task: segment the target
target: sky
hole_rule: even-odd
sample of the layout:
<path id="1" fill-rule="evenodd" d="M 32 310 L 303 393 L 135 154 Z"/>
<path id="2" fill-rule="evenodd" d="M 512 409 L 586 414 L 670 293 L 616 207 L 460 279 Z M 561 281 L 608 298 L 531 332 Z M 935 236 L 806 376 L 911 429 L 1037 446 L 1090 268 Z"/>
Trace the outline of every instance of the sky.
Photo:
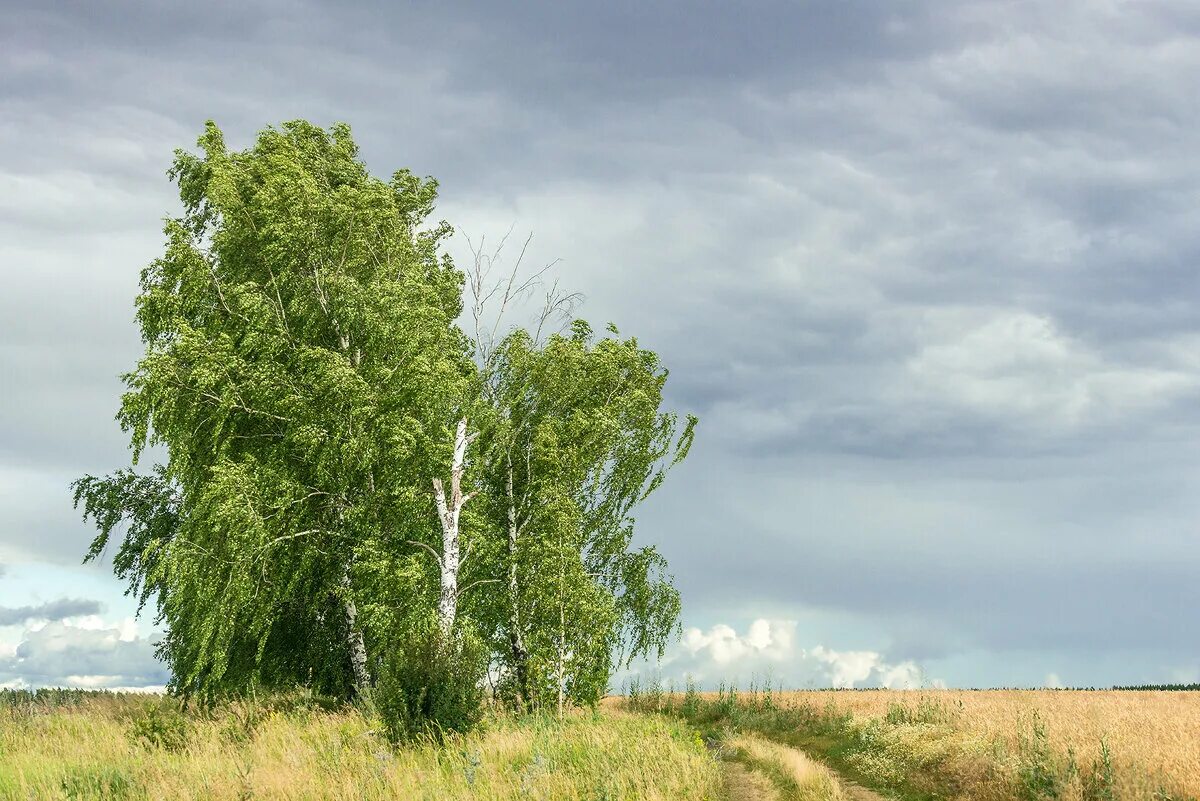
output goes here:
<path id="1" fill-rule="evenodd" d="M 586 296 L 579 315 L 636 336 L 669 366 L 668 403 L 701 419 L 692 455 L 638 514 L 638 539 L 661 547 L 683 596 L 682 635 L 659 664 L 638 668 L 673 680 L 771 680 L 785 686 L 1082 686 L 1200 680 L 1200 225 L 1200 7 L 1191 1 L 893 2 L 334 3 L 258 0 L 204 3 L 0 2 L 0 686 L 158 687 L 168 676 L 153 654 L 153 616 L 140 617 L 107 564 L 79 564 L 93 533 L 71 506 L 69 481 L 127 465 L 127 442 L 114 420 L 122 380 L 141 352 L 132 307 L 140 269 L 162 251 L 161 220 L 180 209 L 166 172 L 175 148 L 192 148 L 207 118 L 219 123 L 232 147 L 247 147 L 260 129 L 292 118 L 349 123 L 374 174 L 406 167 L 442 182 L 438 215 L 458 228 L 448 250 L 462 260 L 467 238 L 532 235 L 531 262 L 558 261 L 561 284 Z"/>

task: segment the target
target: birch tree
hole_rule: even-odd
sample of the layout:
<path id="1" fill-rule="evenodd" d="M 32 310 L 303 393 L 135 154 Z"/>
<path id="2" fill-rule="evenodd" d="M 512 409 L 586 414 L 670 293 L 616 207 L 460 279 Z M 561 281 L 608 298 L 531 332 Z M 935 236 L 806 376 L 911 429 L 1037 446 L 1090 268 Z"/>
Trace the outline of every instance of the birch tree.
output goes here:
<path id="1" fill-rule="evenodd" d="M 437 611 L 439 627 L 444 637 L 450 637 L 456 620 L 458 600 L 460 592 L 458 580 L 461 566 L 460 529 L 463 508 L 475 495 L 476 491 L 464 492 L 463 484 L 468 448 L 479 434 L 469 430 L 467 417 L 461 417 L 456 425 L 450 467 L 450 488 L 448 494 L 440 477 L 432 478 L 435 501 L 442 534 L 442 552 L 433 554 L 439 568 L 440 581 Z"/>
<path id="2" fill-rule="evenodd" d="M 632 510 L 662 483 L 668 469 L 686 456 L 694 434 L 695 418 L 662 410 L 662 390 L 668 375 L 656 356 L 632 339 L 622 341 L 611 325 L 608 336 L 597 342 L 588 323 L 575 319 L 568 334 L 557 324 L 570 321 L 583 296 L 562 291 L 546 277 L 556 261 L 524 274 L 521 269 L 532 237 L 524 239 L 507 269 L 502 269 L 508 234 L 492 252 L 468 240 L 473 258 L 466 267 L 472 341 L 481 379 L 481 400 L 488 416 L 482 427 L 477 480 L 483 491 L 478 524 L 492 531 L 490 580 L 503 588 L 474 600 L 475 614 L 491 632 L 495 663 L 505 677 L 501 690 L 519 707 L 593 701 L 603 693 L 613 666 L 663 647 L 677 623 L 680 601 L 666 573 L 666 562 L 654 547 L 634 547 Z M 504 329 L 507 315 L 540 290 L 546 291 L 528 326 Z"/>
<path id="3" fill-rule="evenodd" d="M 144 603 L 152 598 L 168 633 L 160 648 L 179 692 L 205 695 L 254 683 L 307 682 L 314 673 L 327 675 L 327 690 L 369 687 L 379 650 L 408 616 L 424 614 L 426 596 L 419 552 L 437 542 L 430 477 L 441 472 L 444 432 L 473 383 L 465 336 L 453 324 L 461 309 L 462 275 L 438 249 L 450 226 L 426 224 L 436 197 L 436 183 L 400 170 L 385 181 L 369 176 L 346 125 L 326 131 L 298 120 L 261 132 L 252 148 L 232 153 L 212 122 L 199 140 L 201 155 L 178 151 L 170 175 L 178 184 L 184 214 L 165 222 L 166 252 L 143 271 L 136 313 L 146 351 L 130 373 L 118 418 L 130 437 L 135 466 L 149 445 L 166 456 L 149 485 L 132 473 L 79 480 L 76 499 L 101 530 L 88 556 L 101 555 L 121 520 L 131 522 L 115 565 Z M 459 491 L 466 437 L 455 443 L 450 496 L 441 499 L 445 569 L 457 562 L 456 527 L 465 497 Z M 456 588 L 443 589 L 444 612 L 452 621 Z"/>
<path id="4" fill-rule="evenodd" d="M 491 520 L 500 541 L 497 576 L 505 586 L 503 613 L 492 612 L 498 658 L 510 679 L 511 692 L 519 704 L 544 704 L 555 698 L 588 703 L 604 692 L 612 667 L 664 647 L 680 613 L 678 595 L 666 574 L 666 562 L 653 546 L 635 547 L 633 509 L 661 485 L 669 468 L 687 456 L 696 420 L 661 410 L 666 373 L 655 354 L 640 347 L 636 339 L 620 339 L 615 328 L 598 341 L 587 324 L 576 320 L 569 335 L 554 334 L 540 345 L 524 330 L 513 331 L 499 346 L 489 372 L 496 419 L 485 440 Z"/>

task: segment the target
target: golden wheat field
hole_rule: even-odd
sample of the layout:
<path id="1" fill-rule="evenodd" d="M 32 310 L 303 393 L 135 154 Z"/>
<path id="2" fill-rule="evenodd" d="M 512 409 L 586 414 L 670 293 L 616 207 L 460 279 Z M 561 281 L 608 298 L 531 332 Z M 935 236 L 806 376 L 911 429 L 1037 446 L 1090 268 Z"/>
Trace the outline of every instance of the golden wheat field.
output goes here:
<path id="1" fill-rule="evenodd" d="M 778 694 L 777 701 L 783 706 L 806 704 L 821 706 L 833 705 L 859 716 L 883 717 L 898 704 L 915 709 L 922 699 L 932 699 L 950 711 L 949 722 L 957 729 L 991 740 L 997 739 L 1017 748 L 1021 732 L 1028 732 L 1036 715 L 1044 726 L 1050 745 L 1064 752 L 1069 748 L 1082 759 L 1098 758 L 1102 741 L 1106 742 L 1117 761 L 1134 763 L 1150 772 L 1159 772 L 1174 779 L 1185 792 L 1200 795 L 1200 691 L 1141 691 L 1072 690 L 884 691 L 801 691 Z"/>
<path id="2" fill-rule="evenodd" d="M 775 739 L 822 749 L 861 779 L 880 787 L 974 801 L 1030 798 L 1069 801 L 1176 801 L 1200 798 L 1200 691 L 1028 690 L 916 690 L 846 690 L 754 692 L 699 693 L 692 696 L 664 695 L 634 702 L 640 709 L 658 708 L 683 714 L 696 722 L 717 720 L 726 726 L 760 731 Z"/>

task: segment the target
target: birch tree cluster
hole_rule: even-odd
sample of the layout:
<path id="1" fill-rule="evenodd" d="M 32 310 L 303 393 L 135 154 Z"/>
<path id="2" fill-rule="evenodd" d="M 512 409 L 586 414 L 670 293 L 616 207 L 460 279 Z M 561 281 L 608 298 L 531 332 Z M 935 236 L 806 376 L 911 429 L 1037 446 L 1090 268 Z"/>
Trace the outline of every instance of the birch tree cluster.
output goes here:
<path id="1" fill-rule="evenodd" d="M 581 319 L 554 326 L 571 304 L 551 289 L 541 315 L 528 328 L 501 323 L 512 301 L 539 283 L 510 271 L 491 284 L 479 256 L 464 272 L 442 250 L 450 225 L 430 222 L 438 184 L 400 169 L 385 181 L 367 173 L 348 128 L 295 121 L 261 131 L 252 148 L 231 152 L 215 124 L 207 124 L 196 153 L 177 151 L 169 176 L 178 185 L 183 213 L 166 221 L 164 254 L 143 270 L 135 309 L 145 351 L 128 375 L 118 417 L 131 442 L 132 466 L 105 476 L 86 475 L 74 483 L 75 503 L 99 530 L 85 559 L 111 556 L 114 570 L 165 631 L 159 647 L 176 693 L 205 702 L 253 690 L 302 688 L 343 699 L 371 694 L 381 676 L 402 674 L 412 659 L 430 660 L 416 640 L 431 635 L 450 656 L 469 649 L 481 656 L 466 678 L 513 707 L 547 709 L 597 701 L 618 666 L 661 651 L 676 629 L 680 602 L 659 552 L 635 540 L 634 511 L 688 452 L 696 421 L 662 408 L 667 372 L 656 355 L 610 326 L 601 337 Z M 407 683 L 403 692 L 437 691 Z"/>

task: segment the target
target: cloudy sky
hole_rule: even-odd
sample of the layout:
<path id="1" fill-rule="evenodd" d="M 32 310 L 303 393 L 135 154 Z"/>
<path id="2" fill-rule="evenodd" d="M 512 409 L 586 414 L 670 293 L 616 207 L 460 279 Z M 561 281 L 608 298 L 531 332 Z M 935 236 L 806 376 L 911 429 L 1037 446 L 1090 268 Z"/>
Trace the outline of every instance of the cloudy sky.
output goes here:
<path id="1" fill-rule="evenodd" d="M 139 270 L 161 250 L 161 219 L 179 207 L 165 173 L 174 147 L 190 147 L 211 117 L 240 148 L 263 126 L 292 118 L 351 123 L 370 169 L 383 175 L 403 166 L 441 179 L 440 214 L 472 237 L 533 232 L 532 259 L 561 259 L 562 281 L 588 296 L 582 315 L 636 335 L 671 367 L 670 403 L 702 418 L 694 454 L 638 517 L 642 538 L 662 545 L 684 595 L 684 636 L 661 667 L 663 675 L 746 679 L 768 671 L 783 684 L 1087 685 L 1200 679 L 1200 173 L 1200 8 L 1190 1 L 878 2 L 851 0 L 727 3 L 350 4 L 264 0 L 223 4 L 1 1 L 0 76 L 0 685 L 159 686 L 167 677 L 152 655 L 155 634 L 105 568 L 78 564 L 92 533 L 71 508 L 68 481 L 127 463 L 126 441 L 113 420 L 125 371 L 140 353 L 131 310 Z"/>

